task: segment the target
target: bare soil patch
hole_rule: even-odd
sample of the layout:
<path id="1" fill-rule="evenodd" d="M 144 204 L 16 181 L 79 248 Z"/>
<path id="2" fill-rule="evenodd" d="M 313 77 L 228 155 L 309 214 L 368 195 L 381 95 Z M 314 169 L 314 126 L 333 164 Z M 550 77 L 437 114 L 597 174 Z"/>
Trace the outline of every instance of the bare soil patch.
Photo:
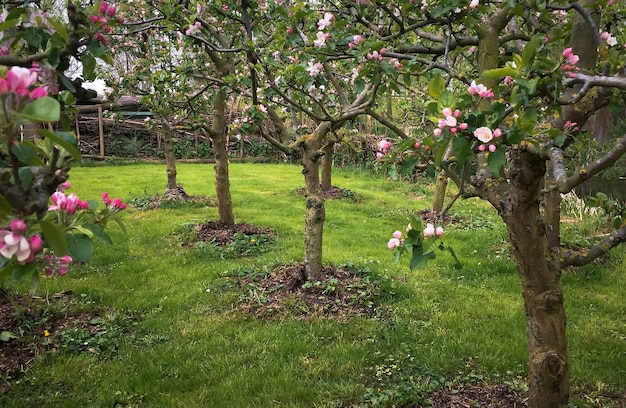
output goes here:
<path id="1" fill-rule="evenodd" d="M 452 391 L 446 390 L 439 390 L 432 393 L 429 398 L 433 408 L 465 408 L 470 407 L 493 408 L 523 408 L 527 407 L 526 398 L 513 390 L 506 385 L 480 385 L 468 387 L 464 389 Z"/>
<path id="2" fill-rule="evenodd" d="M 38 355 L 58 348 L 55 338 L 58 333 L 69 328 L 83 328 L 93 335 L 99 330 L 98 326 L 90 323 L 100 316 L 100 311 L 78 311 L 68 307 L 48 307 L 53 304 L 61 304 L 65 302 L 72 296 L 71 292 L 63 292 L 48 298 L 31 297 L 0 290 L 0 333 L 4 333 L 5 341 L 0 341 L 0 374 L 8 378 L 18 376 L 27 369 Z M 0 383 L 0 393 L 6 392 L 10 386 L 8 382 Z"/>
<path id="3" fill-rule="evenodd" d="M 220 221 L 210 221 L 196 226 L 194 229 L 196 233 L 195 241 L 213 242 L 223 247 L 233 242 L 236 234 L 241 234 L 251 236 L 264 234 L 265 235 L 274 236 L 274 233 L 271 229 L 258 227 L 247 223 L 238 223 L 231 227 Z"/>
<path id="4" fill-rule="evenodd" d="M 357 203 L 361 201 L 358 195 L 354 192 L 348 189 L 333 186 L 326 190 L 322 190 L 322 194 L 324 199 L 328 200 L 345 199 L 349 199 Z M 304 187 L 297 189 L 297 194 L 305 195 L 306 191 Z"/>

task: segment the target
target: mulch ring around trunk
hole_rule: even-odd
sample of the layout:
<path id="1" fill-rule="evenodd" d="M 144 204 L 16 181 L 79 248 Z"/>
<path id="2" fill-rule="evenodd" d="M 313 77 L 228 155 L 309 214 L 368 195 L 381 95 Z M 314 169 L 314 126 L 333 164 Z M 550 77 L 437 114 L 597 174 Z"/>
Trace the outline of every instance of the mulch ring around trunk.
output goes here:
<path id="1" fill-rule="evenodd" d="M 381 313 L 376 301 L 381 293 L 381 286 L 378 278 L 366 275 L 347 267 L 325 266 L 319 279 L 306 280 L 304 265 L 279 265 L 269 273 L 243 277 L 236 281 L 235 286 L 244 289 L 241 298 L 240 309 L 259 318 L 293 318 L 299 320 L 309 320 L 315 318 L 328 318 L 342 321 L 349 317 L 358 316 L 376 316 Z"/>
<path id="2" fill-rule="evenodd" d="M 357 194 L 351 190 L 334 186 L 333 186 L 326 190 L 322 189 L 322 194 L 325 200 L 342 199 L 349 199 L 358 204 L 361 200 Z M 305 195 L 307 190 L 303 187 L 296 189 L 297 194 Z"/>
<path id="3" fill-rule="evenodd" d="M 213 242 L 222 247 L 234 242 L 236 235 L 241 234 L 247 236 L 265 235 L 270 236 L 275 236 L 274 232 L 268 228 L 264 228 L 245 223 L 237 223 L 231 227 L 220 221 L 210 221 L 199 225 L 194 228 L 197 234 L 195 240 L 196 241 Z"/>

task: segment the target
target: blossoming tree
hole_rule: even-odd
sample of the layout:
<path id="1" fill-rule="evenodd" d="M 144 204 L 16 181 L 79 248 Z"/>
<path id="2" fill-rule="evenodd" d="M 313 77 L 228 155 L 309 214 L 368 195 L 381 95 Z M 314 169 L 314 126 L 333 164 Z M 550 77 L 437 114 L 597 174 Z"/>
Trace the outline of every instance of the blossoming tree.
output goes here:
<path id="1" fill-rule="evenodd" d="M 354 13 L 372 35 L 389 46 L 383 56 L 416 64 L 426 80 L 431 101 L 426 105 L 432 124 L 429 137 L 422 141 L 441 153 L 450 145 L 454 154 L 447 159 L 441 154 L 435 155 L 434 164 L 447 172 L 464 197 L 479 197 L 491 203 L 506 224 L 518 269 L 526 311 L 529 346 L 529 406 L 545 408 L 568 404 L 569 374 L 565 330 L 565 312 L 560 277 L 564 268 L 588 264 L 626 239 L 626 227 L 620 222 L 614 232 L 591 247 L 580 250 L 562 250 L 549 243 L 550 226 L 558 221 L 558 206 L 549 197 L 567 192 L 615 163 L 626 150 L 626 136 L 616 138 L 607 152 L 588 163 L 568 163 L 567 157 L 575 151 L 578 141 L 594 138 L 584 125 L 603 106 L 625 109 L 621 93 L 626 84 L 621 73 L 624 60 L 624 40 L 622 31 L 609 32 L 615 21 L 623 21 L 624 10 L 611 1 L 586 1 L 549 4 L 537 2 L 424 2 L 420 3 L 398 2 L 390 7 L 377 7 L 361 2 L 351 3 Z M 398 231 L 388 245 L 395 250 L 410 252 L 412 266 L 418 266 L 434 256 L 428 241 L 433 229 L 428 227 L 422 232 Z M 401 139 L 396 146 L 397 159 L 404 160 L 412 153 L 414 141 Z"/>
<path id="2" fill-rule="evenodd" d="M 37 2 L 9 2 L 2 7 L 0 39 L 0 139 L 0 225 L 8 226 L 0 230 L 0 279 L 11 278 L 18 280 L 30 274 L 35 287 L 41 270 L 50 275 L 65 274 L 72 258 L 86 262 L 93 250 L 92 238 L 109 239 L 103 228 L 107 220 L 125 206 L 119 199 L 114 202 L 110 199 L 104 210 L 97 211 L 97 204 L 79 200 L 75 194 L 65 195 L 64 190 L 70 188 L 67 178 L 71 165 L 80 159 L 74 136 L 68 130 L 69 121 L 62 108 L 74 100 L 70 91 L 75 91 L 72 84 L 64 74 L 73 58 L 83 60 L 83 75 L 88 78 L 92 76 L 96 58 L 107 60 L 105 45 L 112 27 L 107 19 L 115 17 L 115 6 L 103 2 L 93 7 L 84 8 L 71 2 L 67 3 L 66 15 L 59 15 L 59 9 L 47 10 Z M 38 132 L 41 137 L 31 140 L 24 135 L 26 126 L 39 126 Z M 60 130 L 54 132 L 50 123 L 59 123 Z M 59 83 L 68 90 L 59 93 Z"/>

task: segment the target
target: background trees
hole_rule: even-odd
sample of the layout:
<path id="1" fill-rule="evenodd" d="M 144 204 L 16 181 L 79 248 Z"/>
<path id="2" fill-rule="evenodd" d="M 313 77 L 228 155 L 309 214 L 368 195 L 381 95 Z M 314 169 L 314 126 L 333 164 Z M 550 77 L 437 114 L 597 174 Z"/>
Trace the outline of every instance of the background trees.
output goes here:
<path id="1" fill-rule="evenodd" d="M 307 277 L 315 278 L 321 272 L 321 243 L 325 213 L 319 175 L 320 162 L 331 157 L 335 131 L 361 115 L 370 115 L 400 135 L 394 147 L 381 149 L 404 170 L 412 171 L 420 159 L 429 161 L 433 168 L 445 171 L 464 197 L 480 197 L 493 205 L 507 226 L 517 265 L 527 312 L 530 398 L 532 407 L 552 407 L 567 403 L 569 378 L 565 332 L 565 313 L 559 275 L 569 266 L 587 264 L 625 239 L 626 229 L 622 224 L 604 240 L 580 251 L 559 249 L 559 197 L 614 163 L 626 150 L 624 138 L 613 139 L 613 146 L 590 163 L 575 163 L 567 159 L 578 154 L 579 142 L 595 138 L 585 123 L 606 105 L 622 110 L 624 47 L 622 28 L 623 6 L 620 2 L 450 1 L 416 3 L 402 0 L 388 4 L 365 1 L 344 2 L 244 1 L 238 4 L 213 3 L 209 6 L 165 2 L 159 19 L 183 19 L 189 24 L 186 35 L 201 47 L 182 51 L 195 57 L 189 63 L 200 78 L 193 79 L 218 85 L 213 123 L 220 123 L 227 92 L 235 91 L 248 98 L 250 119 L 259 126 L 264 115 L 274 122 L 275 134 L 263 134 L 275 147 L 302 157 L 307 193 L 307 208 L 304 259 Z M 406 135 L 399 126 L 375 111 L 379 95 L 390 89 L 399 94 L 414 88 L 428 89 L 428 100 L 419 105 L 432 123 Z M 315 126 L 292 139 L 282 136 L 289 131 L 281 123 L 291 112 L 281 112 L 281 106 L 305 113 Z M 223 126 L 207 130 L 217 144 Z M 419 244 L 411 248 L 413 257 L 426 256 Z M 432 153 L 423 153 L 426 145 Z"/>

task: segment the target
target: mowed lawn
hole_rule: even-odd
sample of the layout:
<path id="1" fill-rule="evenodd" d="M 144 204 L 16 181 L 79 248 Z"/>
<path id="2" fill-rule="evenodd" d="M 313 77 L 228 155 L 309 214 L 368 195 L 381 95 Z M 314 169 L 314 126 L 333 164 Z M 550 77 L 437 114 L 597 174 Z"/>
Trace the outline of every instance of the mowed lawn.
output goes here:
<path id="1" fill-rule="evenodd" d="M 236 221 L 273 229 L 277 239 L 270 251 L 253 257 L 220 258 L 182 245 L 177 234 L 187 226 L 217 219 L 217 207 L 205 205 L 187 205 L 151 210 L 128 209 L 120 215 L 128 231 L 125 235 L 113 222 L 107 226 L 115 244 L 98 243 L 91 263 L 75 267 L 66 277 L 42 280 L 37 293 L 41 296 L 72 290 L 75 308 L 102 308 L 110 333 L 90 340 L 108 353 L 72 352 L 77 340 L 66 332 L 67 347 L 39 356 L 24 376 L 11 380 L 11 389 L 0 396 L 1 407 L 320 407 L 391 406 L 396 401 L 417 400 L 434 388 L 457 387 L 477 382 L 504 383 L 523 392 L 526 367 L 526 334 L 523 305 L 514 262 L 510 258 L 505 227 L 492 209 L 477 198 L 458 202 L 450 212 L 455 222 L 445 226 L 444 242 L 453 248 L 465 266 L 456 270 L 451 255 L 441 252 L 427 268 L 410 272 L 407 259 L 393 265 L 386 244 L 394 230 L 405 228 L 407 214 L 429 207 L 432 193 L 428 178 L 413 184 L 391 181 L 364 171 L 335 169 L 333 184 L 350 191 L 344 199 L 327 201 L 324 240 L 324 262 L 336 265 L 350 264 L 367 269 L 385 286 L 376 315 L 342 320 L 259 319 L 238 309 L 239 300 L 248 294 L 234 282 L 238 272 L 271 270 L 274 265 L 303 262 L 304 197 L 296 191 L 304 185 L 300 167 L 292 164 L 231 164 L 231 188 Z M 564 273 L 573 392 L 578 406 L 606 406 L 605 394 L 623 394 L 626 386 L 626 267 L 623 249 L 617 249 L 600 262 Z M 72 190 L 82 199 L 98 199 L 103 191 L 127 201 L 165 191 L 165 166 L 159 163 L 115 166 L 80 167 L 71 170 Z M 188 194 L 215 197 L 214 172 L 211 164 L 178 164 L 178 180 Z M 596 233 L 597 220 L 579 220 L 564 226 L 564 240 L 584 242 L 583 233 Z M 16 286 L 26 292 L 29 283 Z"/>

